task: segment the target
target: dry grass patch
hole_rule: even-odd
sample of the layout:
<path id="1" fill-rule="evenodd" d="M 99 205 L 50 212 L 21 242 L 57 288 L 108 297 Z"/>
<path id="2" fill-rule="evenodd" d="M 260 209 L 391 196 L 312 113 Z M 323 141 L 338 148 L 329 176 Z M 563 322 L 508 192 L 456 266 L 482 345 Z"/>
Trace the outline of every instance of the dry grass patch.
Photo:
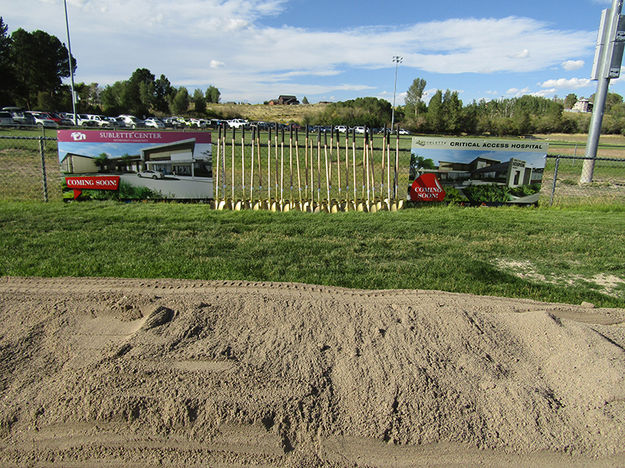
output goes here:
<path id="1" fill-rule="evenodd" d="M 543 274 L 538 271 L 538 267 L 529 260 L 515 260 L 498 258 L 493 263 L 498 269 L 522 279 L 561 286 L 563 285 L 573 287 L 582 283 L 586 283 L 587 287 L 595 290 L 600 293 L 616 297 L 625 297 L 625 279 L 615 275 L 607 273 L 602 273 L 589 276 L 578 274 L 568 274 L 560 272 L 556 274 L 550 273 Z"/>

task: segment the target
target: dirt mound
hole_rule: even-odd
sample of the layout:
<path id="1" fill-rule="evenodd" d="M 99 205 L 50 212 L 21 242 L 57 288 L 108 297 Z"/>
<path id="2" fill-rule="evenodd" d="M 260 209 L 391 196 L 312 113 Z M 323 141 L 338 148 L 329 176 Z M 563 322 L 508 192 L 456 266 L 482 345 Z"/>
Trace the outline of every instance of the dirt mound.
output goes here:
<path id="1" fill-rule="evenodd" d="M 565 464 L 576 461 L 610 464 L 621 458 L 625 436 L 625 310 L 595 309 L 511 299 L 478 297 L 430 291 L 363 291 L 291 284 L 152 280 L 0 278 L 0 464 L 64 464 L 99 463 L 121 465 L 171 464 L 175 465 L 364 466 L 471 463 L 513 465 L 519 462 Z"/>

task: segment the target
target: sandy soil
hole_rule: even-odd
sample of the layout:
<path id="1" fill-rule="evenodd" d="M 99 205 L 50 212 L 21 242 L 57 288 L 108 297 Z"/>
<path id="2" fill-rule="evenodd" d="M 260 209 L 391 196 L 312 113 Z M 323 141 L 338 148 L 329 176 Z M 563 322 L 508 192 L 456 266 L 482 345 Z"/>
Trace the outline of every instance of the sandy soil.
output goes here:
<path id="1" fill-rule="evenodd" d="M 365 466 L 472 465 L 493 466 L 625 466 L 625 311 L 428 291 L 364 291 L 294 284 L 67 278 L 2 278 L 0 284 L 0 465 L 75 466 Z"/>

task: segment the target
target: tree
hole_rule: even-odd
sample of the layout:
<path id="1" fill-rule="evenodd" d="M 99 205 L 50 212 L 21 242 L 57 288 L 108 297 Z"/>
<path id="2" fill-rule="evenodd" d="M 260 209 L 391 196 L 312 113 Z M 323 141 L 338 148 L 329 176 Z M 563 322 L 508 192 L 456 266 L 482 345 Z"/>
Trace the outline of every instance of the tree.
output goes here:
<path id="1" fill-rule="evenodd" d="M 435 133 L 440 133 L 444 131 L 444 119 L 443 98 L 443 94 L 441 90 L 437 90 L 430 100 L 428 107 L 427 116 L 427 123 L 429 130 Z"/>
<path id="2" fill-rule="evenodd" d="M 200 114 L 204 114 L 206 111 L 206 101 L 204 95 L 204 93 L 199 89 L 195 89 L 193 96 L 193 100 L 195 111 L 196 113 Z"/>
<path id="3" fill-rule="evenodd" d="M 8 31 L 8 27 L 4 22 L 2 17 L 0 17 L 0 102 L 7 103 L 12 100 L 11 91 L 14 87 L 14 83 L 13 70 L 11 66 L 11 60 L 10 56 L 12 43 L 10 38 L 7 33 Z"/>
<path id="4" fill-rule="evenodd" d="M 189 97 L 188 90 L 184 87 L 180 87 L 177 92 L 170 105 L 170 109 L 173 114 L 179 114 L 186 113 L 188 109 L 189 105 Z"/>
<path id="5" fill-rule="evenodd" d="M 442 104 L 444 117 L 444 123 L 443 127 L 444 131 L 454 134 L 458 134 L 461 128 L 462 108 L 462 101 L 459 99 L 457 91 L 446 90 L 444 95 Z"/>
<path id="6" fill-rule="evenodd" d="M 566 97 L 564 101 L 564 108 L 567 109 L 572 109 L 575 104 L 578 100 L 577 94 L 571 93 L 566 96 Z"/>
<path id="7" fill-rule="evenodd" d="M 100 172 L 104 172 L 107 167 L 109 160 L 108 154 L 103 152 L 102 151 L 95 159 L 94 157 L 94 162 L 98 168 Z"/>
<path id="8" fill-rule="evenodd" d="M 100 96 L 103 112 L 108 115 L 116 115 L 126 113 L 128 109 L 124 106 L 123 95 L 126 81 L 119 81 L 111 85 L 106 86 L 105 89 L 101 92 Z"/>
<path id="9" fill-rule="evenodd" d="M 141 117 L 147 115 L 154 104 L 155 99 L 155 88 L 154 83 L 155 77 L 148 69 L 140 68 L 134 71 L 130 78 L 126 83 L 122 92 L 122 103 L 130 113 Z"/>
<path id="10" fill-rule="evenodd" d="M 409 170 L 409 178 L 411 181 L 416 179 L 420 175 L 421 169 L 430 170 L 436 169 L 435 163 L 432 159 L 417 155 L 413 153 L 411 156 Z"/>
<path id="11" fill-rule="evenodd" d="M 614 93 L 608 93 L 606 99 L 605 108 L 605 112 L 607 113 L 611 112 L 613 106 L 623 103 L 623 97 L 618 94 Z"/>
<path id="12" fill-rule="evenodd" d="M 302 104 L 306 105 L 310 103 L 309 102 L 306 96 L 304 96 L 302 100 Z"/>
<path id="13" fill-rule="evenodd" d="M 176 91 L 172 86 L 170 82 L 165 75 L 161 74 L 159 78 L 155 80 L 154 97 L 154 108 L 159 111 L 164 113 L 168 112 L 169 108 L 169 104 L 175 95 Z"/>
<path id="14" fill-rule="evenodd" d="M 206 91 L 206 102 L 209 103 L 219 103 L 220 99 L 220 92 L 215 86 L 211 85 Z"/>
<path id="15" fill-rule="evenodd" d="M 57 38 L 39 30 L 30 33 L 20 28 L 11 35 L 12 44 L 10 58 L 15 78 L 15 100 L 24 104 L 30 109 L 37 102 L 39 92 L 48 93 L 51 98 L 62 90 L 62 78 L 70 76 L 68 52 L 63 43 Z M 76 70 L 76 61 L 72 56 L 72 69 Z"/>
<path id="16" fill-rule="evenodd" d="M 406 106 L 417 116 L 419 111 L 419 107 L 423 94 L 426 84 L 426 80 L 419 78 L 413 80 L 413 82 L 409 88 L 405 100 Z"/>

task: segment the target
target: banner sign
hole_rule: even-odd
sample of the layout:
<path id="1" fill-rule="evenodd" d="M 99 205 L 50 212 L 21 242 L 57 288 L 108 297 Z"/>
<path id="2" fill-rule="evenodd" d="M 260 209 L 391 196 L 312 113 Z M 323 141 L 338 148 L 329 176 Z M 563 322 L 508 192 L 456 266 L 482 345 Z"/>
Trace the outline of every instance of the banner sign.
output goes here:
<path id="1" fill-rule="evenodd" d="M 104 176 L 96 177 L 92 176 L 82 177 L 67 177 L 65 181 L 68 188 L 73 190 L 75 200 L 82 194 L 82 189 L 101 190 L 111 190 L 115 191 L 119 189 L 120 176 Z"/>
<path id="2" fill-rule="evenodd" d="M 535 204 L 538 200 L 548 148 L 548 144 L 540 141 L 526 140 L 508 140 L 431 137 L 413 137 L 412 144 L 409 178 L 411 184 L 408 188 L 409 199 L 416 202 L 439 201 L 457 202 L 475 204 Z"/>
<path id="3" fill-rule="evenodd" d="M 413 201 L 443 201 L 446 194 L 435 175 L 431 173 L 426 173 L 419 176 L 413 183 L 410 189 L 410 199 Z"/>
<path id="4" fill-rule="evenodd" d="M 119 198 L 186 199 L 213 199 L 212 156 L 211 134 L 207 132 L 151 131 L 127 131 L 107 129 L 95 130 L 77 130 L 59 130 L 57 135 L 60 170 L 67 176 L 66 183 L 68 189 L 89 190 L 110 190 L 105 181 L 114 177 L 118 178 Z M 85 184 L 81 187 L 74 187 L 69 184 Z M 90 195 L 83 192 L 83 198 Z M 94 186 L 87 186 L 92 182 Z"/>

